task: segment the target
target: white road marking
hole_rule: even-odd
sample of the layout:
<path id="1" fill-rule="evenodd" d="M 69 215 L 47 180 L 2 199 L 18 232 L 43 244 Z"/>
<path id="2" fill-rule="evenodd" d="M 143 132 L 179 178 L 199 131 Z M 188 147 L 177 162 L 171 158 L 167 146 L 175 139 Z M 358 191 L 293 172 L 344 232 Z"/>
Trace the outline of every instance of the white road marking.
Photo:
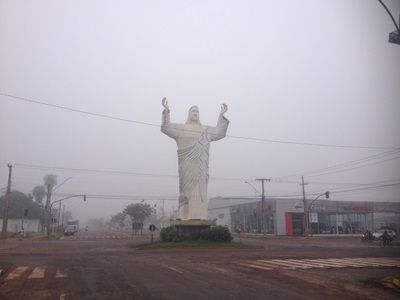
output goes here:
<path id="1" fill-rule="evenodd" d="M 16 279 L 22 275 L 29 267 L 27 266 L 17 266 L 13 271 L 9 273 L 5 280 L 11 280 Z M 45 273 L 46 267 L 36 267 L 30 274 L 28 278 L 29 279 L 38 279 L 43 278 L 45 277 Z M 63 271 L 57 270 L 56 275 L 55 273 L 55 278 L 64 278 L 69 277 L 67 273 Z"/>
<path id="2" fill-rule="evenodd" d="M 242 263 L 240 263 L 240 262 L 236 264 L 249 268 L 253 268 L 265 270 L 274 270 L 274 268 L 272 267 L 268 267 L 261 263 L 257 261 L 246 261 Z"/>
<path id="3" fill-rule="evenodd" d="M 248 266 L 250 268 L 254 268 L 267 270 L 280 269 L 293 269 L 291 270 L 299 269 L 322 268 L 340 268 L 353 267 L 357 268 L 374 267 L 400 267 L 400 258 L 394 257 L 396 258 L 344 258 L 338 259 L 334 258 L 330 259 L 285 259 L 281 260 L 277 259 L 249 261 L 237 262 L 236 265 L 244 266 Z"/>
<path id="4" fill-rule="evenodd" d="M 20 275 L 28 269 L 28 266 L 19 266 L 10 273 L 8 275 L 6 279 L 7 280 L 18 278 Z"/>
<path id="5" fill-rule="evenodd" d="M 36 267 L 28 278 L 29 279 L 31 279 L 44 278 L 44 274 L 45 270 L 43 267 Z"/>
<path id="6" fill-rule="evenodd" d="M 166 265 L 161 265 L 169 269 L 179 273 L 181 274 L 185 273 L 185 271 L 179 268 L 174 267 Z"/>
<path id="7" fill-rule="evenodd" d="M 63 272 L 64 271 L 57 270 L 55 277 L 58 278 L 63 278 L 68 277 L 67 273 Z"/>

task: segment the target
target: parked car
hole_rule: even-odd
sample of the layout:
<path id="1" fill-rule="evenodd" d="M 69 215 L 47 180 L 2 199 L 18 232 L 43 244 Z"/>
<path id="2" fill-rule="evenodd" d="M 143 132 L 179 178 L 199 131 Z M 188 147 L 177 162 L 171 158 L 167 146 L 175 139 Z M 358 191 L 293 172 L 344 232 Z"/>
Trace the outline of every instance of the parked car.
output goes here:
<path id="1" fill-rule="evenodd" d="M 396 232 L 394 230 L 390 229 L 379 229 L 377 230 L 373 233 L 373 237 L 376 239 L 382 239 L 382 233 L 383 235 L 384 231 L 386 231 L 388 232 L 388 236 L 392 239 L 396 239 L 397 237 Z"/>
<path id="2" fill-rule="evenodd" d="M 74 225 L 68 225 L 65 230 L 64 233 L 65 236 L 72 235 L 74 235 L 75 231 Z"/>

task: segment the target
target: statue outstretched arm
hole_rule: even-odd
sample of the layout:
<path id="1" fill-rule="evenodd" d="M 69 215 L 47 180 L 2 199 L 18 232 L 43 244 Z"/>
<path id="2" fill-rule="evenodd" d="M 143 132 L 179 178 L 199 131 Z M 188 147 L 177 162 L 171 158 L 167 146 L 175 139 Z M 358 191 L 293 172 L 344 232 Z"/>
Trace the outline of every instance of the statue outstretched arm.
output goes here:
<path id="1" fill-rule="evenodd" d="M 162 100 L 162 104 L 164 108 L 164 112 L 165 114 L 169 113 L 169 109 L 168 102 L 166 99 L 166 98 L 165 96 Z"/>
<path id="2" fill-rule="evenodd" d="M 174 139 L 176 139 L 180 136 L 178 130 L 179 124 L 175 124 L 170 122 L 170 110 L 168 104 L 168 102 L 165 97 L 162 100 L 162 104 L 164 108 L 163 112 L 162 113 L 162 117 L 161 132 Z"/>
<path id="3" fill-rule="evenodd" d="M 220 115 L 224 115 L 224 113 L 226 113 L 228 109 L 228 106 L 226 104 L 222 104 L 221 109 Z"/>
<path id="4" fill-rule="evenodd" d="M 217 126 L 213 127 L 210 127 L 210 133 L 211 141 L 216 141 L 225 137 L 226 135 L 229 124 L 229 120 L 223 115 L 228 111 L 228 107 L 226 104 L 222 104 L 221 109 L 221 111 L 218 120 Z"/>

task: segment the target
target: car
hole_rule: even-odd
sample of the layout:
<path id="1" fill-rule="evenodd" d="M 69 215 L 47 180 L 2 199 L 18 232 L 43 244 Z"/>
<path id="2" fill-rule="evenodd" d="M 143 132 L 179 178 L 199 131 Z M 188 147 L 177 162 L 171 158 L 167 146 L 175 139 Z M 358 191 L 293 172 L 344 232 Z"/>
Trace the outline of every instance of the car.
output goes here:
<path id="1" fill-rule="evenodd" d="M 68 225 L 65 230 L 64 233 L 65 236 L 72 235 L 74 235 L 75 231 L 75 229 L 73 225 Z"/>
<path id="2" fill-rule="evenodd" d="M 396 232 L 394 230 L 390 229 L 377 229 L 373 234 L 374 239 L 382 239 L 382 234 L 386 231 L 388 232 L 388 236 L 392 239 L 396 239 L 397 237 Z"/>

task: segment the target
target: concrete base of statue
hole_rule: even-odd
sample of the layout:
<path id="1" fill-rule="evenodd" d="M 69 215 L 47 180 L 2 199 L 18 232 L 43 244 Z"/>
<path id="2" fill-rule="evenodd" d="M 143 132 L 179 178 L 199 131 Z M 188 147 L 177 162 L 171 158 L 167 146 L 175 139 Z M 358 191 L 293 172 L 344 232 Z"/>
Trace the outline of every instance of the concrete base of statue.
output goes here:
<path id="1" fill-rule="evenodd" d="M 205 229 L 209 229 L 213 226 L 216 226 L 216 220 L 207 220 L 193 219 L 185 220 L 179 219 L 175 219 L 170 221 L 170 225 L 176 230 L 177 230 L 179 234 L 190 234 Z"/>

